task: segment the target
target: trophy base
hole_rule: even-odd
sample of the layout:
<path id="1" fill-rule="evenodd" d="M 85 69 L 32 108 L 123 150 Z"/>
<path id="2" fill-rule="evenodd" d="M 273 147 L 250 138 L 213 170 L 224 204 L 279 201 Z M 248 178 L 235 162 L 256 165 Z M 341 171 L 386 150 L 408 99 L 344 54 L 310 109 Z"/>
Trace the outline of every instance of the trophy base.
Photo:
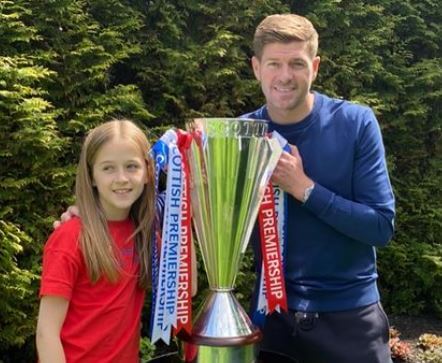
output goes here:
<path id="1" fill-rule="evenodd" d="M 240 305 L 231 291 L 215 291 L 211 290 L 208 297 L 203 304 L 196 316 L 192 331 L 190 336 L 183 338 L 186 342 L 185 347 L 185 363 L 252 363 L 256 362 L 256 344 L 261 340 L 262 335 L 259 329 L 253 325 L 250 319 L 244 310 Z"/>
<path id="2" fill-rule="evenodd" d="M 222 347 L 187 344 L 185 346 L 185 363 L 257 363 L 257 353 L 255 348 L 255 344 L 251 344 L 243 346 Z"/>

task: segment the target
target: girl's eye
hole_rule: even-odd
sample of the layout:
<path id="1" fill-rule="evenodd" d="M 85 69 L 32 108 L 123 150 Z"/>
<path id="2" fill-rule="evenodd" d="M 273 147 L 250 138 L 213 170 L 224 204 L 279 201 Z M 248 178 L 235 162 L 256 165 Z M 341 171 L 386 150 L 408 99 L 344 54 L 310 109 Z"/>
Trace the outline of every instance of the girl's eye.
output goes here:
<path id="1" fill-rule="evenodd" d="M 138 169 L 139 165 L 138 167 L 138 164 L 133 163 L 135 164 L 130 164 L 128 165 L 128 169 L 132 170 L 137 169 Z"/>
<path id="2" fill-rule="evenodd" d="M 107 165 L 103 167 L 103 171 L 108 172 L 113 170 L 113 166 Z"/>

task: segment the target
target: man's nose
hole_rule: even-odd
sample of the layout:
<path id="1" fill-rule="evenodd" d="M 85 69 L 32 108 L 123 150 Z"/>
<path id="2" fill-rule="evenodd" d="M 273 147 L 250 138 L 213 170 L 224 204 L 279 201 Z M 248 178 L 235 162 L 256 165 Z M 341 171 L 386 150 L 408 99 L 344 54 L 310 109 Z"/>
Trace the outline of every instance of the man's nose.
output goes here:
<path id="1" fill-rule="evenodd" d="M 281 68 L 281 78 L 284 80 L 288 80 L 292 78 L 293 76 L 293 72 L 291 68 L 288 64 L 283 64 Z"/>

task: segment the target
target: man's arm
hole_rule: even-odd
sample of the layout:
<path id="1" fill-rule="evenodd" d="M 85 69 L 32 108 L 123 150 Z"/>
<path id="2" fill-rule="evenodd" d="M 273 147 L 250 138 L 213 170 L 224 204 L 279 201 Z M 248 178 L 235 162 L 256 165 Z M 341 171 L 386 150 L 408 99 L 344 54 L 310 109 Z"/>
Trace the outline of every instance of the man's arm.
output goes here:
<path id="1" fill-rule="evenodd" d="M 53 228 L 55 229 L 59 227 L 60 225 L 69 220 L 73 217 L 75 216 L 79 216 L 80 215 L 79 210 L 77 206 L 73 205 L 74 206 L 69 206 L 66 211 L 61 214 L 60 219 L 60 220 L 55 221 L 53 224 Z"/>
<path id="2" fill-rule="evenodd" d="M 66 358 L 64 352 L 61 342 L 60 335 L 61 328 L 65 319 L 67 311 L 69 305 L 69 301 L 61 297 L 55 296 L 43 296 L 41 299 L 37 325 L 36 334 L 36 343 L 40 363 L 62 363 L 66 362 Z"/>
<path id="3" fill-rule="evenodd" d="M 360 136 L 357 154 L 354 159 L 354 169 L 352 178 L 353 194 L 353 200 L 346 199 L 316 182 L 310 195 L 304 206 L 324 222 L 345 235 L 361 242 L 376 246 L 385 246 L 393 235 L 394 207 L 394 198 L 388 175 L 380 131 L 377 123 L 374 118 L 366 124 Z M 292 146 L 291 154 L 286 153 L 282 156 L 272 177 L 272 181 L 279 185 L 296 199 L 302 202 L 305 189 L 312 185 L 313 181 L 304 173 L 301 157 L 296 147 Z"/>
<path id="4" fill-rule="evenodd" d="M 311 187 L 314 183 L 304 172 L 302 160 L 297 147 L 293 145 L 290 145 L 290 153 L 286 152 L 283 152 L 276 167 L 273 172 L 271 180 L 274 183 L 278 185 L 286 192 L 290 194 L 299 201 L 303 201 L 303 198 L 305 189 Z"/>

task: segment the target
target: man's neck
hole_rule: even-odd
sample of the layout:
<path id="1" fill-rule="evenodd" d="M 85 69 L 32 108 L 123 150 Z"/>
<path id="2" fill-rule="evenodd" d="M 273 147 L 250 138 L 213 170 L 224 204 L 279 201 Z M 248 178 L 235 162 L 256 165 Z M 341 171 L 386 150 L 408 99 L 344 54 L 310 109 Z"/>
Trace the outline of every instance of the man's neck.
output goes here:
<path id="1" fill-rule="evenodd" d="M 267 110 L 270 117 L 273 122 L 277 124 L 284 125 L 294 124 L 299 122 L 303 120 L 310 114 L 313 109 L 315 95 L 311 91 L 306 98 L 304 102 L 297 107 L 293 109 L 289 110 L 281 110 L 275 109 L 268 105 L 267 106 Z"/>

